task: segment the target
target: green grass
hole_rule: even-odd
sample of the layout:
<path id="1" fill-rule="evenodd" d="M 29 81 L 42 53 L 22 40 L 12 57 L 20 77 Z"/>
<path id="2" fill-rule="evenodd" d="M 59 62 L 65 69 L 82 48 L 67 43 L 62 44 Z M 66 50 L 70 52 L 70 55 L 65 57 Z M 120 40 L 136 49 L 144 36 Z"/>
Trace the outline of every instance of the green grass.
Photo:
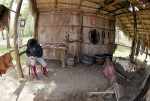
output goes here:
<path id="1" fill-rule="evenodd" d="M 114 54 L 113 55 L 114 59 L 116 57 L 123 57 L 127 59 L 129 59 L 129 56 L 131 52 L 130 48 L 121 46 L 118 46 Z M 145 58 L 146 55 L 144 54 L 141 55 L 140 53 L 138 56 L 134 58 L 138 64 L 143 64 L 143 62 Z M 149 65 L 150 64 L 149 57 L 148 55 L 147 60 L 147 65 Z"/>
<path id="2" fill-rule="evenodd" d="M 7 49 L 6 46 L 6 40 L 0 40 L 0 55 L 2 55 L 10 51 L 11 50 L 13 50 L 13 48 L 11 48 Z M 24 63 L 27 59 L 27 58 L 26 54 L 24 54 L 20 57 L 21 63 Z M 16 64 L 15 59 L 14 51 L 10 53 L 12 54 L 11 55 L 13 59 L 13 63 Z M 28 38 L 23 38 L 23 45 L 27 43 L 28 39 L 30 39 L 30 37 L 26 37 Z M 27 48 L 25 47 L 20 49 L 19 48 L 19 52 L 21 52 L 25 50 Z M 13 39 L 10 39 L 11 47 L 13 47 Z"/>

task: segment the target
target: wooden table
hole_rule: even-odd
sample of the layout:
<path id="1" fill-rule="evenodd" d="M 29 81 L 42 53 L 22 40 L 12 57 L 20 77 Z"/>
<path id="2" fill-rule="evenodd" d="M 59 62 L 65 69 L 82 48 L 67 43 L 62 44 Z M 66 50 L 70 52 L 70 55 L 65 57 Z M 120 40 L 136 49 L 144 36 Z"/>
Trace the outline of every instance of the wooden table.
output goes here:
<path id="1" fill-rule="evenodd" d="M 42 46 L 43 50 L 43 55 L 44 59 L 51 60 L 61 60 L 62 64 L 62 67 L 66 67 L 66 61 L 68 52 L 68 48 L 64 46 L 56 45 L 44 45 Z"/>

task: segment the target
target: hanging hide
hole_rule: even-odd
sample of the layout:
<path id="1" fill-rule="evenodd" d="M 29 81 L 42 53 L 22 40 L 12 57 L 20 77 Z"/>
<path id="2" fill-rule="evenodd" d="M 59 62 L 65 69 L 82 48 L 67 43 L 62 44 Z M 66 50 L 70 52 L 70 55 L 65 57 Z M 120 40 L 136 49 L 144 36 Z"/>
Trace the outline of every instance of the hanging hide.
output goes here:
<path id="1" fill-rule="evenodd" d="M 112 63 L 108 57 L 106 57 L 105 62 L 103 66 L 103 72 L 105 76 L 108 80 L 109 86 L 112 86 L 114 84 L 112 83 L 118 82 L 117 75 L 117 74 L 114 67 Z"/>
<path id="2" fill-rule="evenodd" d="M 142 38 L 141 45 L 141 49 L 140 54 L 142 55 L 144 53 L 145 49 L 145 42 Z"/>
<path id="3" fill-rule="evenodd" d="M 6 7 L 0 4 L 0 29 L 4 30 L 3 29 L 9 30 L 9 26 L 8 21 L 10 17 L 10 10 Z"/>
<path id="4" fill-rule="evenodd" d="M 105 42 L 105 31 L 103 29 L 102 36 L 102 42 L 100 43 L 104 44 Z"/>
<path id="5" fill-rule="evenodd" d="M 136 52 L 136 56 L 138 56 L 140 48 L 140 38 L 137 43 Z"/>
<path id="6" fill-rule="evenodd" d="M 3 74 L 5 74 L 7 69 L 8 69 L 8 68 L 13 66 L 11 54 L 9 53 L 7 53 L 1 56 L 0 57 L 0 76 Z"/>

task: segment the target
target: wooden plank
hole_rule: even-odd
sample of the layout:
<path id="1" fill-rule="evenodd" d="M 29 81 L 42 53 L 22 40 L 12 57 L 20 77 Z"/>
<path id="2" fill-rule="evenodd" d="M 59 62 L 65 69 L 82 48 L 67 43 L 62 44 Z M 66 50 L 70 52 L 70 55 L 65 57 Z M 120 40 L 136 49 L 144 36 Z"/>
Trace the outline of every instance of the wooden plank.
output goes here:
<path id="1" fill-rule="evenodd" d="M 107 14 L 109 14 L 114 13 L 119 11 L 128 9 L 132 7 L 138 7 L 144 5 L 150 5 L 150 3 L 147 3 L 143 4 L 139 4 L 135 5 L 125 8 L 121 8 L 113 11 Z"/>
<path id="2" fill-rule="evenodd" d="M 120 84 L 116 83 L 114 83 L 113 86 L 114 86 L 114 90 L 116 95 L 117 101 L 120 101 L 118 100 L 122 101 L 120 99 L 124 98 L 125 96 L 125 94 L 123 88 Z"/>
<path id="3" fill-rule="evenodd" d="M 55 8 L 57 8 L 57 0 L 55 0 Z"/>
<path id="4" fill-rule="evenodd" d="M 150 74 L 146 80 L 145 86 L 144 87 L 133 101 L 142 101 L 146 98 L 144 98 L 150 88 L 150 81 L 149 83 L 150 79 Z"/>
<path id="5" fill-rule="evenodd" d="M 108 91 L 109 90 L 102 92 L 90 92 L 89 95 L 93 95 L 102 94 L 113 94 L 114 92 L 114 90 L 110 90 Z"/>
<path id="6" fill-rule="evenodd" d="M 115 14 L 115 16 L 120 16 L 124 14 L 132 14 L 133 12 L 129 11 L 130 12 L 123 13 Z M 138 13 L 143 12 L 150 12 L 150 9 L 146 9 L 142 10 L 136 11 L 135 12 L 140 12 Z"/>
<path id="7" fill-rule="evenodd" d="M 100 12 L 116 4 L 127 0 L 118 0 L 114 1 L 114 2 L 109 4 L 102 8 L 97 10 L 97 12 Z"/>
<path id="8" fill-rule="evenodd" d="M 61 2 L 57 2 L 58 5 L 59 4 L 63 5 L 61 4 L 66 5 L 73 5 L 77 6 L 77 10 L 78 8 L 79 10 L 82 3 L 81 1 L 81 4 L 73 3 L 69 3 Z M 50 3 L 47 3 L 41 3 L 37 5 L 38 9 L 46 8 L 42 6 L 44 5 L 47 6 L 50 5 L 48 4 L 51 3 L 49 4 L 53 4 L 56 5 L 56 4 L 56 2 L 49 2 Z M 81 6 L 83 7 L 95 9 L 99 9 L 98 8 L 84 5 Z M 54 7 L 57 8 L 56 6 Z"/>
<path id="9" fill-rule="evenodd" d="M 14 45 L 14 49 L 16 61 L 17 68 L 20 76 L 22 79 L 24 77 L 21 65 L 20 58 L 18 55 L 19 51 L 18 49 L 18 45 L 16 44 L 17 42 L 17 33 L 18 19 L 19 15 L 17 14 L 15 14 L 14 22 L 14 26 L 13 37 Z M 20 11 L 22 3 L 23 0 L 19 0 L 19 3 L 18 1 L 16 12 L 20 13 Z"/>
<path id="10" fill-rule="evenodd" d="M 80 0 L 80 2 L 78 8 L 79 10 L 82 3 L 83 0 Z"/>
<path id="11" fill-rule="evenodd" d="M 139 89 L 143 89 L 145 85 L 146 81 L 148 78 L 150 74 L 150 71 L 149 73 L 144 75 L 141 82 L 142 82 L 141 85 Z"/>
<path id="12" fill-rule="evenodd" d="M 124 16 L 130 24 L 133 29 L 134 29 L 134 26 L 131 22 L 124 13 Z M 137 32 L 139 35 L 138 29 Z"/>
<path id="13" fill-rule="evenodd" d="M 119 17 L 116 17 L 119 22 L 123 28 L 127 33 L 127 34 L 131 34 L 130 33 L 127 29 L 126 27 L 122 22 Z"/>
<path id="14" fill-rule="evenodd" d="M 78 47 L 78 61 L 79 63 L 79 59 L 81 52 L 81 42 L 79 41 L 82 37 L 82 33 L 83 21 L 83 13 L 80 13 L 79 24 L 80 24 L 79 27 L 79 35 L 78 42 L 79 40 Z"/>
<path id="15" fill-rule="evenodd" d="M 83 0 L 85 1 L 93 3 L 104 6 L 106 5 L 104 3 L 100 3 L 95 1 L 89 0 Z"/>

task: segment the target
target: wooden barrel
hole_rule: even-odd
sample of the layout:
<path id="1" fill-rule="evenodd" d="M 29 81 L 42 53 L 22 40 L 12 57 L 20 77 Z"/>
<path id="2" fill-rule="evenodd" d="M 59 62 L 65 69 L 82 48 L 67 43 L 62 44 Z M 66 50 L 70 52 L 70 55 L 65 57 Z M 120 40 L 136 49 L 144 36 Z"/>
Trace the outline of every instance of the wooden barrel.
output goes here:
<path id="1" fill-rule="evenodd" d="M 73 56 L 69 56 L 67 59 L 67 66 L 69 67 L 73 67 L 75 64 L 75 58 Z"/>
<path id="2" fill-rule="evenodd" d="M 104 64 L 105 60 L 105 59 L 104 55 L 95 55 L 95 64 L 102 65 Z"/>

